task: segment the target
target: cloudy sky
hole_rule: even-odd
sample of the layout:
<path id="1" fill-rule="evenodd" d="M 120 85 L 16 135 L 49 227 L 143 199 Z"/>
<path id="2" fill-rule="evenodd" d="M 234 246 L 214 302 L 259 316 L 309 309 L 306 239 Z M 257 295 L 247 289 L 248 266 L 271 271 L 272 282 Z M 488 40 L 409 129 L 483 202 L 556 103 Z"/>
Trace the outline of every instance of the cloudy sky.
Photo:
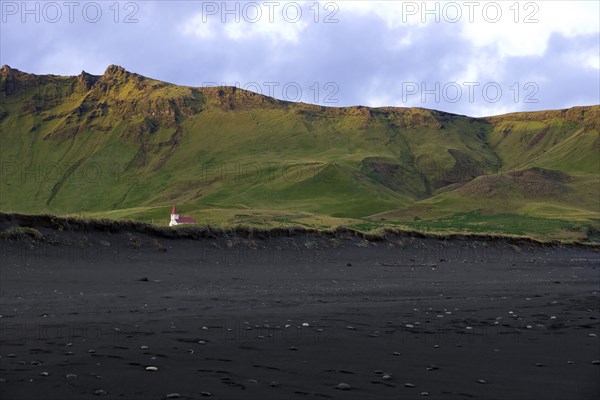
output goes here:
<path id="1" fill-rule="evenodd" d="M 45 1 L 29 2 L 1 0 L 0 63 L 28 72 L 39 74 L 76 75 L 82 70 L 99 75 L 111 64 L 118 64 L 133 72 L 181 85 L 197 86 L 224 85 L 237 86 L 282 99 L 334 106 L 358 105 L 379 106 L 419 106 L 475 116 L 493 115 L 513 111 L 551 109 L 600 103 L 600 10 L 598 1 L 377 1 L 296 1 L 128 1 Z"/>

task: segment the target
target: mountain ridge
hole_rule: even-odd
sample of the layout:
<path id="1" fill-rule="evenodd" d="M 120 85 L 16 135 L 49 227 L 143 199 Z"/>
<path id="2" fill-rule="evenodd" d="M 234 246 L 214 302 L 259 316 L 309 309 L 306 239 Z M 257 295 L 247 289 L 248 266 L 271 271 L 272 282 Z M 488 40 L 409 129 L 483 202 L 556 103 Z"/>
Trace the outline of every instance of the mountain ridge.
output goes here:
<path id="1" fill-rule="evenodd" d="M 0 70 L 0 154 L 4 164 L 0 210 L 14 212 L 47 212 L 61 215 L 82 212 L 103 216 L 159 219 L 162 208 L 173 202 L 186 205 L 197 219 L 229 223 L 248 221 L 261 224 L 288 223 L 329 226 L 338 223 L 373 224 L 376 215 L 387 215 L 386 224 L 416 224 L 421 220 L 433 220 L 460 212 L 494 213 L 493 206 L 520 215 L 540 215 L 541 211 L 531 211 L 533 199 L 546 205 L 542 217 L 580 226 L 598 224 L 599 206 L 593 199 L 598 190 L 600 163 L 598 159 L 600 106 L 579 106 L 566 109 L 515 113 L 477 118 L 421 108 L 389 107 L 332 107 L 284 101 L 234 87 L 188 87 L 155 80 L 111 64 L 101 76 L 82 71 L 78 76 L 34 75 L 4 65 Z M 56 165 L 63 166 L 53 177 L 27 178 L 27 169 L 33 165 L 45 171 Z M 493 176 L 525 171 L 526 186 L 510 187 L 506 179 Z M 103 174 L 93 182 L 81 176 L 94 164 Z M 485 197 L 495 183 L 505 188 L 500 197 Z M 526 193 L 539 193 L 532 197 L 511 195 L 510 189 Z M 566 182 L 555 182 L 563 173 L 570 177 Z M 508 204 L 493 204 L 497 198 Z"/>
<path id="2" fill-rule="evenodd" d="M 225 88 L 233 91 L 248 92 L 260 96 L 270 98 L 282 103 L 300 105 L 313 106 L 320 110 L 331 109 L 337 109 L 344 110 L 349 109 L 364 110 L 364 109 L 385 111 L 396 110 L 411 110 L 409 109 L 434 111 L 441 114 L 457 116 L 463 116 L 478 119 L 489 119 L 494 120 L 503 119 L 507 117 L 516 118 L 520 120 L 526 119 L 534 114 L 544 118 L 565 116 L 573 120 L 578 113 L 580 120 L 587 110 L 595 108 L 598 105 L 581 105 L 558 109 L 546 109 L 526 112 L 520 111 L 502 114 L 479 117 L 471 117 L 465 114 L 461 114 L 419 107 L 380 106 L 374 107 L 361 105 L 343 106 L 324 106 L 311 103 L 297 102 L 293 102 L 281 100 L 234 86 L 213 86 L 201 87 L 181 85 L 164 81 L 157 80 L 129 71 L 123 67 L 115 64 L 110 64 L 102 75 L 96 75 L 88 73 L 84 70 L 78 75 L 72 75 L 36 74 L 24 72 L 18 69 L 5 64 L 0 69 L 0 78 L 4 78 L 13 75 L 36 78 L 56 78 L 71 79 L 76 78 L 83 82 L 91 81 L 93 84 L 104 77 L 105 79 L 119 77 L 132 78 L 139 81 L 148 80 L 148 81 L 159 82 L 165 85 L 181 87 L 202 90 L 208 90 L 216 88 L 223 90 Z"/>

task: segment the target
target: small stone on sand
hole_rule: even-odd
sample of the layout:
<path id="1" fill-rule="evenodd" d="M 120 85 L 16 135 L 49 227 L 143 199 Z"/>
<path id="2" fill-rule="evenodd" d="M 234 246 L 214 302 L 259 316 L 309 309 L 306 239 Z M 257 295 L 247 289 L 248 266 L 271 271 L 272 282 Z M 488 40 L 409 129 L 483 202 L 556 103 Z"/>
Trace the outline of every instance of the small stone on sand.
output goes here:
<path id="1" fill-rule="evenodd" d="M 349 384 L 345 383 L 340 383 L 335 387 L 339 390 L 350 390 L 351 388 L 351 386 Z"/>
<path id="2" fill-rule="evenodd" d="M 94 394 L 98 396 L 102 396 L 107 394 L 107 392 L 105 390 L 99 389 L 95 391 L 94 390 Z"/>
<path id="3" fill-rule="evenodd" d="M 421 392 L 420 395 L 423 396 L 429 396 L 429 393 L 427 392 Z"/>
<path id="4" fill-rule="evenodd" d="M 486 381 L 482 379 L 478 379 L 477 382 L 481 384 L 487 384 L 487 381 Z"/>
<path id="5" fill-rule="evenodd" d="M 415 386 L 414 384 L 410 383 L 405 383 L 404 386 L 410 388 L 414 388 Z"/>
<path id="6" fill-rule="evenodd" d="M 145 368 L 147 372 L 148 371 L 158 371 L 158 367 L 153 366 L 149 366 Z"/>
<path id="7" fill-rule="evenodd" d="M 385 380 L 391 380 L 392 378 L 393 377 L 389 374 L 386 374 L 382 376 L 382 379 Z"/>
<path id="8" fill-rule="evenodd" d="M 600 360 L 593 360 L 591 363 L 594 365 L 600 365 Z"/>
<path id="9" fill-rule="evenodd" d="M 281 384 L 277 381 L 271 381 L 270 384 L 271 387 L 277 387 Z"/>

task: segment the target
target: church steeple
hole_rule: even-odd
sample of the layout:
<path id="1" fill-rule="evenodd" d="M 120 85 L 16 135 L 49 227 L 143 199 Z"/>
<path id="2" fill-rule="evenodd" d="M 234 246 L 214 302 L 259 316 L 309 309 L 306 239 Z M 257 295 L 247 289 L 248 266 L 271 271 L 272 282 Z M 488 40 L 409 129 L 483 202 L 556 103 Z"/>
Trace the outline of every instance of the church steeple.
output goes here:
<path id="1" fill-rule="evenodd" d="M 176 210 L 176 205 L 173 205 L 171 213 L 171 221 L 175 221 L 175 220 L 179 219 L 179 215 L 177 209 Z"/>

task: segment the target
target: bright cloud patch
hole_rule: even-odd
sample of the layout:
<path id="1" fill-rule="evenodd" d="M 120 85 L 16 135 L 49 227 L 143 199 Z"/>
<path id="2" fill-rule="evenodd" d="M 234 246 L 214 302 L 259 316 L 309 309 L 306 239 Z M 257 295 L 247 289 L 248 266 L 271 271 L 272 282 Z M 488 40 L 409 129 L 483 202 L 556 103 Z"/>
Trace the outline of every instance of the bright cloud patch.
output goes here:
<path id="1" fill-rule="evenodd" d="M 233 2 L 227 3 L 203 2 L 200 8 L 200 12 L 187 20 L 184 24 L 183 33 L 192 34 L 201 39 L 214 39 L 216 35 L 237 41 L 264 40 L 271 42 L 298 42 L 300 34 L 308 25 L 306 13 L 308 8 L 304 2 Z"/>
<path id="2" fill-rule="evenodd" d="M 513 56 L 543 55 L 547 49 L 548 41 L 552 34 L 559 34 L 570 37 L 598 32 L 598 15 L 600 14 L 599 3 L 591 1 L 573 1 L 566 4 L 562 2 L 543 1 L 537 2 L 502 3 L 502 18 L 497 22 L 491 23 L 482 18 L 478 18 L 472 23 L 462 23 L 462 35 L 478 47 L 493 46 L 497 48 L 498 55 L 502 57 Z"/>

